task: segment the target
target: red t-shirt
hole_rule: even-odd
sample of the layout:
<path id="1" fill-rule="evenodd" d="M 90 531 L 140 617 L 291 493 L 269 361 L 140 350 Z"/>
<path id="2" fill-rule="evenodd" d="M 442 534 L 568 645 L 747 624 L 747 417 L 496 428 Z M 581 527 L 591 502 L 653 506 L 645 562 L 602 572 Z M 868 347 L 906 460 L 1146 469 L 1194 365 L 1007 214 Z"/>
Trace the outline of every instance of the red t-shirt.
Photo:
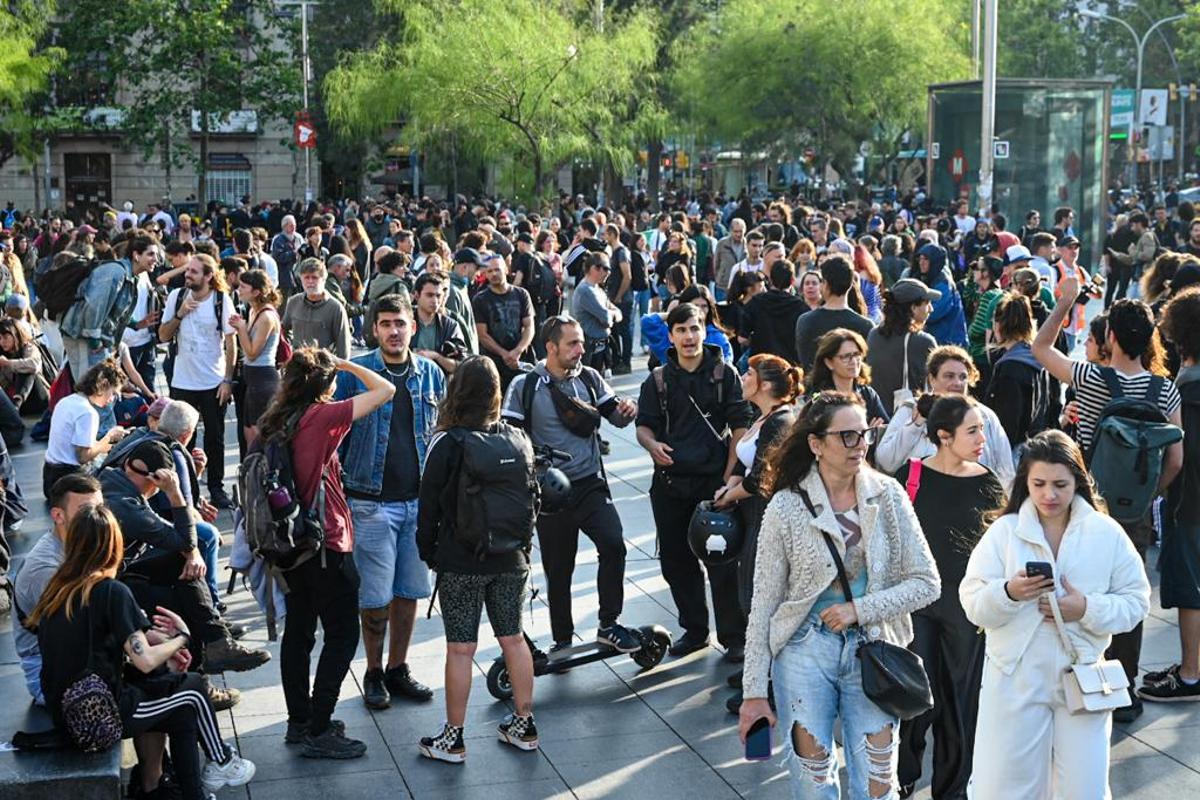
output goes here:
<path id="1" fill-rule="evenodd" d="M 311 507 L 316 497 L 319 480 L 324 480 L 326 541 L 329 550 L 346 553 L 351 552 L 353 547 L 353 531 L 350 513 L 342 484 L 340 459 L 336 451 L 353 424 L 353 399 L 335 402 L 316 404 L 304 413 L 296 430 L 292 450 L 294 477 L 301 500 L 306 507 Z"/>

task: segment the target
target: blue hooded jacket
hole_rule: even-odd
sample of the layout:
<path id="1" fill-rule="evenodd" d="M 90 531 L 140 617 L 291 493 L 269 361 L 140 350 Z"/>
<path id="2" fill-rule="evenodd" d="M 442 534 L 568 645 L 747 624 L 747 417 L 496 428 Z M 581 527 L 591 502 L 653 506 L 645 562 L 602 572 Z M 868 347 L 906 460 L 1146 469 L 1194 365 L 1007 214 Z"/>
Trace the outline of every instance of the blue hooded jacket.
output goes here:
<path id="1" fill-rule="evenodd" d="M 960 296 L 954 284 L 952 276 L 946 265 L 947 259 L 946 251 L 938 245 L 927 243 L 917 251 L 918 256 L 925 256 L 930 262 L 929 272 L 923 275 L 917 267 L 914 276 L 926 283 L 931 288 L 941 292 L 941 297 L 932 303 L 932 309 L 924 330 L 935 338 L 939 345 L 952 345 L 967 346 L 967 329 L 964 311 Z"/>

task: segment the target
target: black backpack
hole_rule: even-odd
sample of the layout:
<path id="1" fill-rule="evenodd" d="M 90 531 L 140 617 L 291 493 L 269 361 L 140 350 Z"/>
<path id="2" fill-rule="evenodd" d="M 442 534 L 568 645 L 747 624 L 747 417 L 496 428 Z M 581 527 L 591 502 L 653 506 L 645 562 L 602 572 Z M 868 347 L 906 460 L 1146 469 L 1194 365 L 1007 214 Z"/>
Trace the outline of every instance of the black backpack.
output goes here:
<path id="1" fill-rule="evenodd" d="M 81 287 L 95 269 L 100 265 L 109 262 L 90 259 L 83 256 L 78 256 L 55 266 L 52 259 L 42 270 L 35 271 L 34 284 L 38 297 L 46 314 L 57 321 L 77 301 Z"/>
<path id="2" fill-rule="evenodd" d="M 324 554 L 325 488 L 322 478 L 312 508 L 304 508 L 295 482 L 290 441 L 273 437 L 248 454 L 239 468 L 238 487 L 246 539 L 250 551 L 276 573 L 293 569 L 318 554 Z"/>
<path id="3" fill-rule="evenodd" d="M 527 256 L 527 273 L 529 277 L 529 283 L 526 287 L 534 304 L 544 306 L 552 302 L 558 295 L 557 279 L 553 270 L 546 261 L 536 254 L 530 252 Z"/>
<path id="4" fill-rule="evenodd" d="M 455 539 L 479 561 L 520 550 L 529 551 L 540 504 L 540 498 L 532 446 L 527 434 L 501 421 L 487 431 L 456 428 L 447 432 L 460 445 L 461 453 L 456 493 Z"/>

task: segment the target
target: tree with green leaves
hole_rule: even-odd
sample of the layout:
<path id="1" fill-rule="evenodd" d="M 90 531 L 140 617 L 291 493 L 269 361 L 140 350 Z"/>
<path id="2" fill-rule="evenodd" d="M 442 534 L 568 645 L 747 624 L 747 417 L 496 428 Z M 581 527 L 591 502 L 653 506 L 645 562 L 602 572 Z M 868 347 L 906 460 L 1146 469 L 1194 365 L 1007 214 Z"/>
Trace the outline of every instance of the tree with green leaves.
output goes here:
<path id="1" fill-rule="evenodd" d="M 634 86 L 636 77 L 652 65 L 658 29 L 647 14 L 637 13 L 601 33 L 592 24 L 586 9 L 545 0 L 378 0 L 380 10 L 402 10 L 403 16 L 379 45 L 367 53 L 352 55 L 328 76 L 322 88 L 330 119 L 348 136 L 371 136 L 403 120 L 403 139 L 422 148 L 453 136 L 459 150 L 489 158 L 520 158 L 532 174 L 532 196 L 542 199 L 551 169 L 570 156 L 593 152 L 601 143 L 594 138 L 613 131 L 609 123 Z"/>
<path id="2" fill-rule="evenodd" d="M 700 24 L 676 41 L 679 68 L 673 77 L 685 112 L 700 128 L 723 140 L 741 142 L 744 149 L 764 150 L 777 156 L 794 155 L 801 147 L 814 146 L 820 161 L 848 175 L 861 143 L 879 138 L 880 131 L 889 132 L 894 140 L 907 130 L 923 128 L 928 84 L 970 77 L 962 20 L 956 0 L 874 0 L 869 11 L 849 8 L 837 0 L 728 0 L 709 24 Z"/>
<path id="3" fill-rule="evenodd" d="M 64 6 L 59 28 L 60 41 L 70 55 L 62 81 L 69 84 L 73 76 L 86 74 L 113 87 L 107 104 L 122 110 L 122 139 L 147 154 L 160 153 L 168 167 L 191 165 L 197 176 L 199 204 L 205 204 L 208 152 L 213 132 L 233 111 L 254 110 L 259 132 L 272 120 L 290 120 L 299 106 L 300 69 L 293 26 L 282 21 L 272 0 L 123 0 L 118 13 L 105 0 L 72 0 Z M 192 146 L 193 135 L 198 139 L 198 153 Z"/>
<path id="4" fill-rule="evenodd" d="M 51 72 L 61 55 L 59 49 L 44 46 L 43 37 L 55 12 L 55 3 L 51 0 L 8 0 L 5 11 L 0 14 L 0 165 L 19 153 L 31 156 L 41 114 L 29 107 L 45 90 Z"/>

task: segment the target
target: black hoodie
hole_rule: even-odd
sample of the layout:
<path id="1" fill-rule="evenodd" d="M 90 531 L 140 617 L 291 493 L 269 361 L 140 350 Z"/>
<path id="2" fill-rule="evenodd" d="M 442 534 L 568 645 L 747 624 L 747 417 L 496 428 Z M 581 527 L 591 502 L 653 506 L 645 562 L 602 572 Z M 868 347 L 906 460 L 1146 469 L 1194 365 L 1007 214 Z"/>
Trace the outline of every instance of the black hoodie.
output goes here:
<path id="1" fill-rule="evenodd" d="M 738 333 L 750 340 L 749 351 L 751 355 L 766 353 L 778 356 L 794 364 L 799 362 L 799 355 L 796 346 L 795 329 L 798 318 L 809 309 L 807 303 L 801 298 L 789 292 L 776 289 L 771 289 L 752 298 L 743 308 L 741 323 Z"/>
<path id="2" fill-rule="evenodd" d="M 988 353 L 992 363 L 991 378 L 983 401 L 995 412 L 1014 448 L 1049 427 L 1053 421 L 1051 398 L 1051 377 L 1033 355 L 1029 344 L 1020 343 L 1007 350 L 995 349 Z"/>
<path id="3" fill-rule="evenodd" d="M 722 475 L 728 459 L 729 431 L 748 427 L 753 417 L 749 403 L 743 399 L 737 370 L 722 361 L 721 348 L 705 343 L 702 364 L 692 373 L 679 366 L 675 348 L 668 349 L 666 363 L 662 366 L 666 389 L 666 418 L 662 412 L 662 406 L 653 371 L 641 385 L 636 426 L 650 428 L 658 440 L 672 446 L 673 465 L 663 469 L 672 475 L 709 477 Z M 718 373 L 721 385 L 719 393 L 717 383 Z"/>

